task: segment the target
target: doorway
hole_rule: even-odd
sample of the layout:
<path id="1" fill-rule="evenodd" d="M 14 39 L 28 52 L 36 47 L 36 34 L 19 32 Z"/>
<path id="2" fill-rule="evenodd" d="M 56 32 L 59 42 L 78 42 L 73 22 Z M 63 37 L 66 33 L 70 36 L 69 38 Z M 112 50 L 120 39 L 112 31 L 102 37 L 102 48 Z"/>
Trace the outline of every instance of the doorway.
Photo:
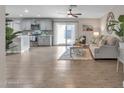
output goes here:
<path id="1" fill-rule="evenodd" d="M 58 23 L 57 21 L 54 25 L 54 45 L 58 45 L 69 46 L 73 44 L 74 44 L 75 40 L 75 33 L 76 27 L 75 23 Z"/>

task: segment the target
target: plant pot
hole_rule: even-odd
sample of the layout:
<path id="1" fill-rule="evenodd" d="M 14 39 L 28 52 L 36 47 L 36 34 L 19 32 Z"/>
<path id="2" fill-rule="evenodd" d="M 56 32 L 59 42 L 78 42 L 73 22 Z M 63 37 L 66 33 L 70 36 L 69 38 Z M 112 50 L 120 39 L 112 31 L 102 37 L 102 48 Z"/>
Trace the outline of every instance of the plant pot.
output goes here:
<path id="1" fill-rule="evenodd" d="M 119 46 L 120 48 L 124 48 L 124 42 L 119 42 Z"/>

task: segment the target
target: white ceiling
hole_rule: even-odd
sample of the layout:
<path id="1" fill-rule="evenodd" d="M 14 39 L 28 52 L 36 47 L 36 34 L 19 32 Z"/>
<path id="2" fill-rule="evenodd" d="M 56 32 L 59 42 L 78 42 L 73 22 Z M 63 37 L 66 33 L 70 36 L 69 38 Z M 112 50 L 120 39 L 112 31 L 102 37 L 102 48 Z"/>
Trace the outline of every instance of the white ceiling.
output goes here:
<path id="1" fill-rule="evenodd" d="M 49 18 L 70 18 L 67 16 L 67 12 L 69 8 L 69 5 L 7 5 L 6 8 L 6 13 L 7 13 L 11 14 L 7 17 L 34 17 Z M 73 12 L 76 13 L 82 13 L 82 15 L 78 17 L 81 18 L 99 18 L 103 16 L 114 7 L 116 6 L 113 5 L 79 5 L 75 8 L 73 8 Z M 27 13 L 24 12 L 25 8 L 26 9 L 30 11 Z"/>

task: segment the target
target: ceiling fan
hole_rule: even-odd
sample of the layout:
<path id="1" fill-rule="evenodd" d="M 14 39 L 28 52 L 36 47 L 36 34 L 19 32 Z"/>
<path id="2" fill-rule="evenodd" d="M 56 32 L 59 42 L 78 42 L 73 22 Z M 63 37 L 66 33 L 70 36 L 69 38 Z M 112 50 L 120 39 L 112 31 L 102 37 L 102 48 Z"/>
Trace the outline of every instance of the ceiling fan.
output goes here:
<path id="1" fill-rule="evenodd" d="M 66 15 L 71 15 L 73 17 L 78 18 L 78 15 L 82 15 L 82 13 L 72 13 L 72 9 L 78 6 L 75 5 L 70 5 L 70 7 L 68 11 L 70 12 Z"/>

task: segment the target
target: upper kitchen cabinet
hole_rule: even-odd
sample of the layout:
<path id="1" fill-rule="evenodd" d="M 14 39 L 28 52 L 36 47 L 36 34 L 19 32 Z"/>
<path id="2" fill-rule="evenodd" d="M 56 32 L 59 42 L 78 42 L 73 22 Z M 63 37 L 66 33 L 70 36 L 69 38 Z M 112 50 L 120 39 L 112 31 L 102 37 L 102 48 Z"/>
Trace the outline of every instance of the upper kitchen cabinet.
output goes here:
<path id="1" fill-rule="evenodd" d="M 8 26 L 14 29 L 15 33 L 17 31 L 21 31 L 21 26 L 20 23 L 21 25 L 21 20 L 19 19 L 14 20 L 16 19 L 10 19 L 13 21 L 8 22 Z"/>
<path id="2" fill-rule="evenodd" d="M 50 19 L 41 19 L 40 22 L 40 29 L 43 30 L 52 30 L 52 20 Z"/>
<path id="3" fill-rule="evenodd" d="M 21 21 L 22 20 L 15 20 L 13 23 L 14 32 L 15 31 L 21 31 L 21 25 L 20 27 Z"/>
<path id="4" fill-rule="evenodd" d="M 23 19 L 21 23 L 21 29 L 24 30 L 31 30 L 31 26 L 32 20 L 28 19 Z"/>
<path id="5" fill-rule="evenodd" d="M 52 30 L 52 19 L 23 19 L 21 23 L 21 29 L 24 30 L 31 30 L 31 28 L 32 30 L 31 25 L 40 25 L 39 29 L 40 27 L 40 30 Z"/>

